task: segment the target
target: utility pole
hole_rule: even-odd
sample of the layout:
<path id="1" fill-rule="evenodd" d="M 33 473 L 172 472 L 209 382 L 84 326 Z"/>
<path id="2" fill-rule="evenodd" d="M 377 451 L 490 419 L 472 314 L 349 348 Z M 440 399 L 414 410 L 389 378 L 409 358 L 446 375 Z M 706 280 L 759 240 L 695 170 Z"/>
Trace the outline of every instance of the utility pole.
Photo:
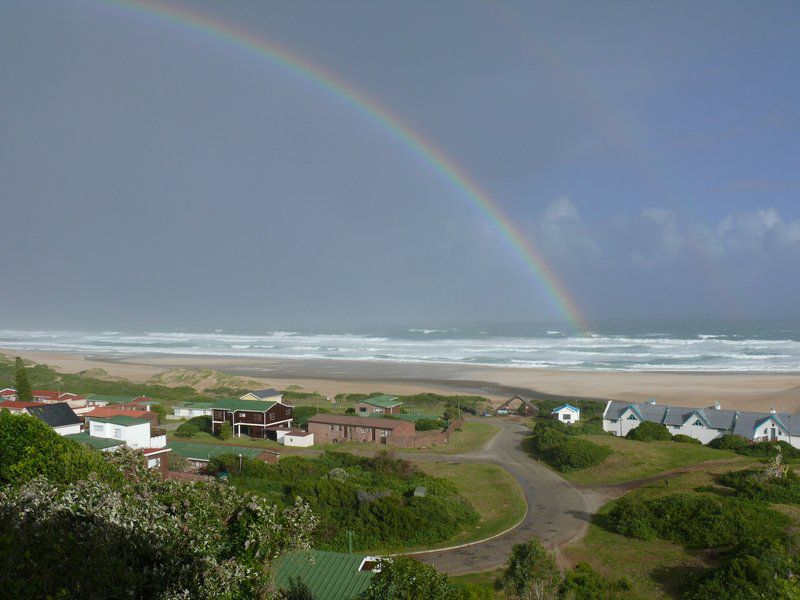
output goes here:
<path id="1" fill-rule="evenodd" d="M 351 530 L 347 530 L 348 547 L 348 551 L 351 555 L 353 551 L 353 531 Z"/>

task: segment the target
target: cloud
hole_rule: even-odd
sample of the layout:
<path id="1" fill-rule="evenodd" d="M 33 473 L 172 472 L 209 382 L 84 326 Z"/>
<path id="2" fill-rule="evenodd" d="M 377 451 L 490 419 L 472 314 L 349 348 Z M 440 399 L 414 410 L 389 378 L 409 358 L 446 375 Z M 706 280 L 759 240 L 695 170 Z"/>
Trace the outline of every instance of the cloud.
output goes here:
<path id="1" fill-rule="evenodd" d="M 578 210 L 567 196 L 562 196 L 550 204 L 543 213 L 542 217 L 544 221 L 551 222 L 555 222 L 567 220 L 579 220 Z"/>

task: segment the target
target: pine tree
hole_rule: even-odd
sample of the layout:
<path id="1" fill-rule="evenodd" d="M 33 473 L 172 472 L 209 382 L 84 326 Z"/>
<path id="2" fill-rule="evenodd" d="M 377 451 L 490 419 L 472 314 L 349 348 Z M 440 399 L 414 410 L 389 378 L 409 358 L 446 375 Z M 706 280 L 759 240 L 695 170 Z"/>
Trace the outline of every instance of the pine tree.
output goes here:
<path id="1" fill-rule="evenodd" d="M 15 380 L 17 400 L 21 402 L 33 402 L 33 397 L 32 390 L 29 378 L 25 367 L 22 358 L 16 356 L 16 363 Z"/>

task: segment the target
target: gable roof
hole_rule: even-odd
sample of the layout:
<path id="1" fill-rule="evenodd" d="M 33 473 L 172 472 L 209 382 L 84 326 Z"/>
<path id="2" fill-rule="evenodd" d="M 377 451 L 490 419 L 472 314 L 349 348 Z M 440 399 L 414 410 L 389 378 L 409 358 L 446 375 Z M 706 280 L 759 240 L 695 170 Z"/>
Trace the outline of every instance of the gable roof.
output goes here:
<path id="1" fill-rule="evenodd" d="M 266 388 L 266 389 L 251 391 L 241 397 L 243 398 L 249 395 L 255 396 L 263 400 L 277 396 L 282 396 L 282 393 L 272 388 Z"/>
<path id="2" fill-rule="evenodd" d="M 174 408 L 197 409 L 208 409 L 212 408 L 213 404 L 212 402 L 200 401 L 190 401 L 188 402 L 178 403 L 174 405 Z"/>
<path id="3" fill-rule="evenodd" d="M 0 409 L 5 408 L 12 410 L 21 410 L 30 407 L 42 406 L 42 403 L 30 402 L 15 401 L 9 400 L 5 400 L 0 402 Z"/>
<path id="4" fill-rule="evenodd" d="M 309 418 L 308 423 L 314 423 L 344 425 L 388 429 L 393 429 L 410 424 L 408 421 L 397 419 L 374 417 L 367 417 L 349 416 L 323 413 L 319 413 Z"/>
<path id="5" fill-rule="evenodd" d="M 26 408 L 26 411 L 32 416 L 38 419 L 53 428 L 75 425 L 81 425 L 82 419 L 65 403 L 54 403 L 52 404 L 43 404 Z"/>
<path id="6" fill-rule="evenodd" d="M 226 399 L 224 400 L 215 400 L 211 402 L 211 408 L 216 409 L 232 411 L 242 411 L 265 412 L 269 410 L 278 403 L 276 402 L 270 402 L 235 399 Z"/>
<path id="7" fill-rule="evenodd" d="M 143 424 L 148 424 L 152 423 L 147 419 L 138 418 L 129 416 L 120 415 L 117 415 L 105 418 L 90 417 L 90 421 L 113 424 L 128 427 Z"/>
<path id="8" fill-rule="evenodd" d="M 88 417 L 94 419 L 94 420 L 105 419 L 116 416 L 123 416 L 137 418 L 151 421 L 158 418 L 156 413 L 143 410 L 134 410 L 122 408 L 110 407 L 97 407 L 90 411 L 82 414 L 84 418 Z"/>
<path id="9" fill-rule="evenodd" d="M 358 571 L 367 556 L 358 554 L 350 554 L 313 550 L 306 551 L 298 550 L 286 554 L 277 560 L 275 568 L 275 583 L 278 588 L 287 586 L 291 577 L 299 577 L 310 588 L 316 600 L 352 600 L 368 588 L 373 575 L 372 571 Z"/>
<path id="10" fill-rule="evenodd" d="M 402 404 L 402 402 L 397 401 L 397 397 L 389 395 L 381 395 L 361 400 L 361 403 L 363 403 L 382 408 L 391 408 Z"/>
<path id="11" fill-rule="evenodd" d="M 580 409 L 570 404 L 566 403 L 554 408 L 551 412 L 551 414 L 558 412 L 564 409 L 572 410 L 573 412 L 580 413 Z"/>

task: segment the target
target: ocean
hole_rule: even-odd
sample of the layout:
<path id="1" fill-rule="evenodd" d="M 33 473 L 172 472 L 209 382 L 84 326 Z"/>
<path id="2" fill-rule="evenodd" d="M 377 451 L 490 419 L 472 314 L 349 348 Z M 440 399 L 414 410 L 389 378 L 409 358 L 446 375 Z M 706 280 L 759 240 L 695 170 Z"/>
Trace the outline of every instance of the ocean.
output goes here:
<path id="1" fill-rule="evenodd" d="M 204 332 L 48 331 L 0 330 L 0 348 L 68 352 L 116 358 L 150 355 L 292 358 L 463 364 L 571 370 L 614 371 L 678 371 L 785 372 L 800 371 L 800 322 L 686 322 L 657 325 L 631 324 L 607 324 L 589 333 L 575 334 L 555 325 L 529 324 L 435 328 L 396 328 L 324 332 L 302 331 L 237 331 L 217 330 Z"/>

